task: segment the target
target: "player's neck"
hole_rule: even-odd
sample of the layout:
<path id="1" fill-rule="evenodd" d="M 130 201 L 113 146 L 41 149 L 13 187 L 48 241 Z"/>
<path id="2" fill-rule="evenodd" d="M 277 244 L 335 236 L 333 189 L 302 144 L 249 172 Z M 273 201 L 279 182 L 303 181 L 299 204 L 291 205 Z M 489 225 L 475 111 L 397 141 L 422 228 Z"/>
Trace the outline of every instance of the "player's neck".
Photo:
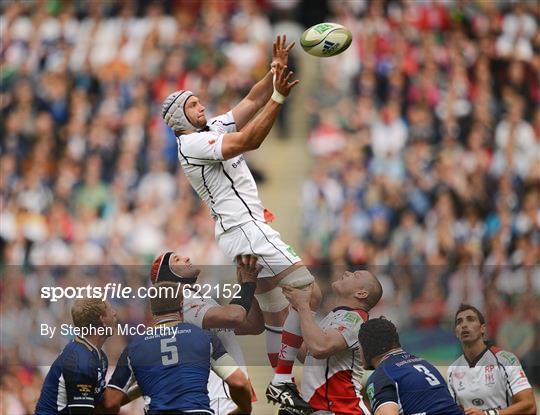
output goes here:
<path id="1" fill-rule="evenodd" d="M 339 299 L 338 298 L 337 305 L 341 307 L 348 307 L 355 310 L 360 310 L 365 311 L 367 314 L 369 311 L 368 306 L 367 308 L 365 304 L 359 302 L 358 299 L 354 298 L 347 297 L 343 297 Z"/>
<path id="2" fill-rule="evenodd" d="M 96 335 L 89 335 L 84 337 L 84 339 L 95 347 L 99 350 L 102 348 L 107 338 L 108 337 Z"/>
<path id="3" fill-rule="evenodd" d="M 462 346 L 464 355 L 466 359 L 470 362 L 474 361 L 487 347 L 482 337 L 480 339 L 474 342 L 470 343 L 464 343 Z"/>
<path id="4" fill-rule="evenodd" d="M 401 352 L 404 350 L 400 347 L 396 347 L 398 348 L 394 348 L 383 354 L 383 355 L 376 359 L 374 367 L 376 368 L 377 367 L 386 359 L 391 355 L 397 352 Z"/>

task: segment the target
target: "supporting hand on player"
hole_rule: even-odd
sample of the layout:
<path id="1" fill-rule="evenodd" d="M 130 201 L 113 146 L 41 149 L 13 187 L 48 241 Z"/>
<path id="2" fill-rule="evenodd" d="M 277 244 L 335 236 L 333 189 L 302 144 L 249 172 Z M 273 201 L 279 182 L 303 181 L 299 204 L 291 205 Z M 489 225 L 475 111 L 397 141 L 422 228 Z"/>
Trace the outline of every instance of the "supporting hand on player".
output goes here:
<path id="1" fill-rule="evenodd" d="M 287 46 L 285 46 L 286 42 L 286 35 L 281 35 L 283 36 L 278 35 L 275 42 L 273 44 L 272 56 L 272 60 L 271 67 L 274 68 L 277 64 L 281 64 L 282 66 L 286 66 L 288 62 L 288 55 L 290 50 L 294 47 L 295 43 L 293 42 Z"/>
<path id="2" fill-rule="evenodd" d="M 257 257 L 249 255 L 239 255 L 236 257 L 237 269 L 237 279 L 240 284 L 250 282 L 257 282 L 257 277 L 263 266 L 257 264 Z"/>
<path id="3" fill-rule="evenodd" d="M 279 63 L 275 65 L 275 74 L 274 89 L 280 94 L 285 97 L 288 96 L 292 88 L 297 85 L 301 81 L 297 80 L 291 81 L 293 75 L 293 71 L 289 71 L 287 66 L 284 66 Z"/>
<path id="4" fill-rule="evenodd" d="M 293 307 L 298 310 L 303 307 L 310 308 L 310 304 L 311 296 L 313 288 L 313 284 L 310 285 L 302 289 L 294 288 L 290 286 L 283 286 L 282 290 L 285 296 Z"/>
<path id="5" fill-rule="evenodd" d="M 476 407 L 468 407 L 470 408 L 466 408 L 464 411 L 466 415 L 484 415 L 485 413 L 484 411 Z"/>

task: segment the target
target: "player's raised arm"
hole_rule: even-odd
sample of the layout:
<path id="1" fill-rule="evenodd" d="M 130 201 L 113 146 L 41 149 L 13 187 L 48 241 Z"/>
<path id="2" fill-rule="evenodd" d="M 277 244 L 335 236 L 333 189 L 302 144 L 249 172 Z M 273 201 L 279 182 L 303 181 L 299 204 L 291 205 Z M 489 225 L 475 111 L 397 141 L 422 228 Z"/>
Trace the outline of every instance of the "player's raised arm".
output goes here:
<path id="1" fill-rule="evenodd" d="M 257 149 L 262 143 L 271 129 L 276 119 L 282 104 L 290 92 L 292 88 L 298 84 L 299 80 L 292 81 L 293 72 L 289 71 L 287 67 L 280 64 L 275 65 L 276 78 L 273 93 L 270 100 L 267 102 L 262 111 L 255 119 L 251 121 L 239 132 L 226 134 L 223 136 L 221 152 L 224 159 L 229 159 L 245 152 Z"/>
<path id="2" fill-rule="evenodd" d="M 237 130 L 240 131 L 266 103 L 271 97 L 273 90 L 273 75 L 270 70 L 261 80 L 254 85 L 244 99 L 233 108 L 232 112 L 236 125 Z M 271 66 L 272 68 L 279 64 L 287 67 L 289 51 L 294 47 L 294 42 L 286 46 L 286 35 L 280 36 L 278 35 L 276 40 L 273 44 L 272 55 L 272 61 Z"/>
<path id="3" fill-rule="evenodd" d="M 303 338 L 306 349 L 310 352 L 312 356 L 318 359 L 324 359 L 342 350 L 347 349 L 348 345 L 342 334 L 336 329 L 331 329 L 323 330 L 316 322 L 310 307 L 311 290 L 301 290 L 290 287 L 284 287 L 283 292 L 291 304 L 299 312 Z"/>
<path id="4" fill-rule="evenodd" d="M 241 285 L 239 296 L 235 298 L 227 305 L 211 307 L 204 316 L 203 321 L 203 328 L 207 329 L 214 328 L 236 328 L 247 322 L 247 317 L 251 308 L 255 293 L 257 277 L 262 267 L 257 264 L 257 258 L 252 256 L 239 256 L 237 259 L 237 273 L 238 281 Z"/>

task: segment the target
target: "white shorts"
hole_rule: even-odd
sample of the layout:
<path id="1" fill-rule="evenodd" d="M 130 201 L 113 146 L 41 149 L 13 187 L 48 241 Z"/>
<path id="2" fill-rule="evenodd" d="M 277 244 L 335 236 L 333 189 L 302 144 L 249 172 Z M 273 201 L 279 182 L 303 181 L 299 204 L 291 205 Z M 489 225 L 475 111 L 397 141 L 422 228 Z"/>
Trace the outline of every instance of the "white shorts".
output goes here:
<path id="1" fill-rule="evenodd" d="M 233 262 L 238 255 L 253 255 L 258 257 L 258 262 L 263 268 L 259 274 L 259 278 L 272 277 L 278 274 L 301 260 L 291 246 L 283 242 L 279 233 L 264 222 L 255 221 L 251 221 L 222 233 L 218 238 L 218 244 L 221 249 Z"/>
<path id="2" fill-rule="evenodd" d="M 232 411 L 237 409 L 237 405 L 230 398 L 220 397 L 221 398 L 210 399 L 210 406 L 213 411 L 215 415 L 229 415 Z"/>

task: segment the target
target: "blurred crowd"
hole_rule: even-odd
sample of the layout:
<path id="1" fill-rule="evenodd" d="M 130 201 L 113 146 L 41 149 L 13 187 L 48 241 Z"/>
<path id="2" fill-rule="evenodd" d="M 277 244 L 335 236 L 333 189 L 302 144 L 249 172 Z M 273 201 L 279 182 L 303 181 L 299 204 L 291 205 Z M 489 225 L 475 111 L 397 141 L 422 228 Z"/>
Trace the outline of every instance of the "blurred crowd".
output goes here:
<path id="1" fill-rule="evenodd" d="M 408 1 L 330 2 L 335 20 L 351 29 L 354 43 L 339 59 L 324 61 L 321 67 L 321 87 L 314 91 L 307 106 L 311 124 L 309 147 L 317 162 L 303 188 L 303 260 L 325 268 L 330 279 L 337 265 L 373 267 L 385 283 L 384 303 L 377 309 L 404 328 L 419 327 L 428 330 L 443 326 L 452 327 L 454 313 L 461 302 L 471 303 L 487 313 L 489 337 L 528 362 L 538 381 L 540 342 L 540 3 L 532 1 Z"/>
<path id="2" fill-rule="evenodd" d="M 303 257 L 325 285 L 343 265 L 373 267 L 384 283 L 385 298 L 378 310 L 405 328 L 450 328 L 454 311 L 462 301 L 475 304 L 487 313 L 490 337 L 515 353 L 538 373 L 540 348 L 540 107 L 540 9 L 537 2 L 413 0 L 389 1 L 178 0 L 156 1 L 4 1 L 0 3 L 0 86 L 0 248 L 2 265 L 23 265 L 26 271 L 3 268 L 0 289 L 2 308 L 1 406 L 11 415 L 30 413 L 42 382 L 36 363 L 50 361 L 67 339 L 48 341 L 37 333 L 40 322 L 57 323 L 66 317 L 67 305 L 51 307 L 38 296 L 41 285 L 73 285 L 91 276 L 97 284 L 111 281 L 110 271 L 57 275 L 44 265 L 145 265 L 162 249 L 177 249 L 206 265 L 227 263 L 215 244 L 210 216 L 178 168 L 176 140 L 160 118 L 160 102 L 174 89 L 193 89 L 206 105 L 208 117 L 225 112 L 267 71 L 273 35 L 284 32 L 298 38 L 304 27 L 325 20 L 340 22 L 353 31 L 354 43 L 341 57 L 322 61 L 320 86 L 305 105 L 311 129 L 308 143 L 316 163 L 303 188 Z M 144 309 L 116 304 L 124 321 L 144 321 Z M 113 273 L 121 283 L 141 284 L 143 277 Z M 109 344 L 111 362 L 121 345 Z M 291 127 L 282 119 L 284 132 Z"/>
<path id="3" fill-rule="evenodd" d="M 123 0 L 91 1 L 18 0 L 0 2 L 0 190 L 0 264 L 2 268 L 0 290 L 2 314 L 0 354 L 0 412 L 12 415 L 31 413 L 43 380 L 38 365 L 44 370 L 68 339 L 58 336 L 52 340 L 40 335 L 40 323 L 58 324 L 69 321 L 68 303 L 50 304 L 39 297 L 41 286 L 99 285 L 114 281 L 136 287 L 148 281 L 141 268 L 165 249 L 177 250 L 200 264 L 213 265 L 229 263 L 215 244 L 212 219 L 178 167 L 176 139 L 160 118 L 161 101 L 175 89 L 192 89 L 206 105 L 207 118 L 227 112 L 269 69 L 272 42 L 278 32 L 298 35 L 310 19 L 320 20 L 309 5 L 296 2 L 237 0 Z M 146 319 L 145 304 L 115 304 L 123 321 L 137 323 Z M 114 363 L 123 340 L 116 339 L 106 346 Z M 85 265 L 61 272 L 56 266 Z M 126 272 L 116 265 L 135 265 Z M 303 23 L 298 22 L 301 15 L 307 16 Z"/>

